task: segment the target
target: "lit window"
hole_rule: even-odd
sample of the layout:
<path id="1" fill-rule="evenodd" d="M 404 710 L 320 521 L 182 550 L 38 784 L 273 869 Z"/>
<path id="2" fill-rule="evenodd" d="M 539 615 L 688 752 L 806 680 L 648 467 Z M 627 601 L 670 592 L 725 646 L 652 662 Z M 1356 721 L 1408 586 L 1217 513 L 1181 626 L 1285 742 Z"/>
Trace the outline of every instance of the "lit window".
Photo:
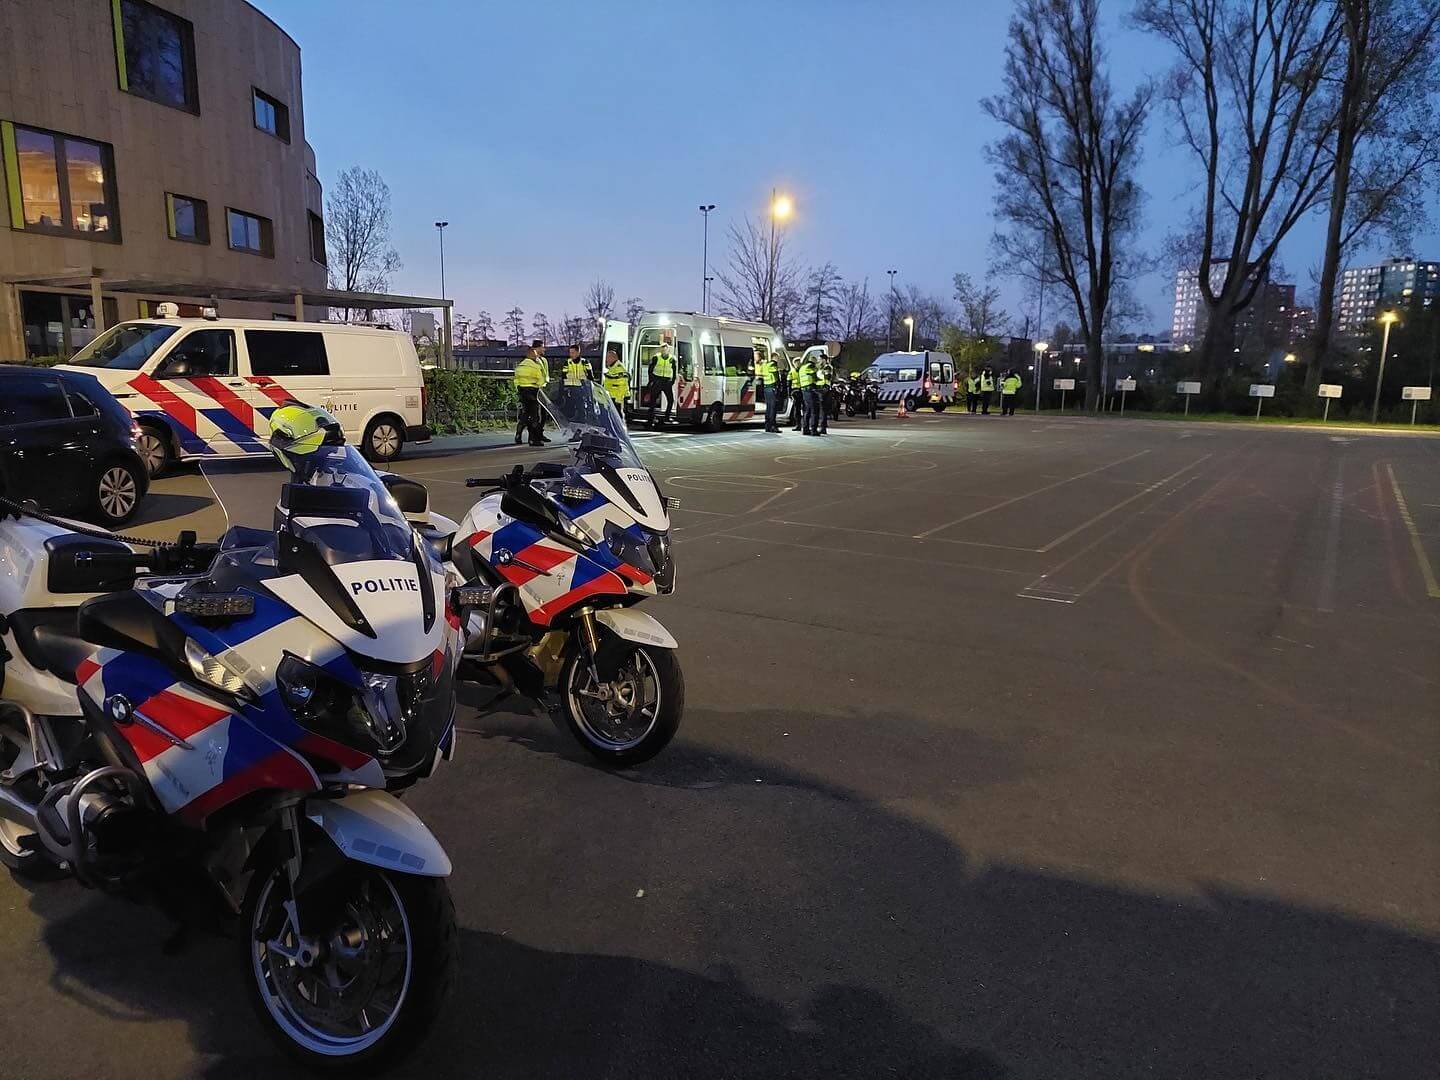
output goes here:
<path id="1" fill-rule="evenodd" d="M 18 179 L 19 212 L 12 224 L 13 228 L 115 242 L 119 240 L 115 208 L 117 204 L 114 183 L 113 154 L 110 146 L 53 132 L 0 122 L 0 144 L 3 148 L 5 172 Z"/>
<path id="2" fill-rule="evenodd" d="M 142 0 L 118 0 L 114 9 L 119 21 L 116 31 L 116 54 L 121 89 L 154 102 L 193 112 L 199 112 L 193 26 L 189 21 Z"/>

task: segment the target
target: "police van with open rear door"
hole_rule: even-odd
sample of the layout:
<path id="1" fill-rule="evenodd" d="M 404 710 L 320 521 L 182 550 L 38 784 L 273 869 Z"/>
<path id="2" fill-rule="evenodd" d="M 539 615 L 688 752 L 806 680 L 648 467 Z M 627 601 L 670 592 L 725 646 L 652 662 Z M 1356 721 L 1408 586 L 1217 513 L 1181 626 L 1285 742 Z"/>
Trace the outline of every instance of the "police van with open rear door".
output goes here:
<path id="1" fill-rule="evenodd" d="M 140 433 L 136 444 L 153 476 L 177 461 L 268 453 L 269 416 L 277 407 L 296 402 L 324 407 L 340 421 L 346 438 L 374 461 L 395 459 L 407 443 L 427 441 L 431 435 L 425 424 L 425 389 L 419 360 L 408 334 L 380 326 L 216 318 L 209 308 L 201 318 L 178 318 L 176 304 L 159 304 L 158 317 L 122 322 L 100 334 L 63 366 L 93 375 L 134 417 Z"/>
<path id="2" fill-rule="evenodd" d="M 615 348 L 626 361 L 631 376 L 632 396 L 628 417 L 642 421 L 650 419 L 649 367 L 663 344 L 670 344 L 675 366 L 675 421 L 714 431 L 729 423 L 763 418 L 764 403 L 755 376 L 757 361 L 774 358 L 783 370 L 787 360 L 782 339 L 772 327 L 759 322 L 687 312 L 662 312 L 644 314 L 635 326 L 619 321 L 606 322 L 604 350 Z"/>
<path id="3" fill-rule="evenodd" d="M 956 399 L 956 370 L 952 359 L 948 353 L 933 351 L 891 352 L 878 356 L 862 375 L 876 384 L 878 400 L 882 403 L 905 403 L 908 412 L 928 405 L 934 412 L 941 412 Z"/>

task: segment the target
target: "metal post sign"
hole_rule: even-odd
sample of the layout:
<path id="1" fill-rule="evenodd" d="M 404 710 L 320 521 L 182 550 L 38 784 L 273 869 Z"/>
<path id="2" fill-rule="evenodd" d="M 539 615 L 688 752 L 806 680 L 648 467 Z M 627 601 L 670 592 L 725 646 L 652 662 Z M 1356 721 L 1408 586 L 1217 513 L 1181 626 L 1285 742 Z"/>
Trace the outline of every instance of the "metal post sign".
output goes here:
<path id="1" fill-rule="evenodd" d="M 1328 413 L 1331 399 L 1341 399 L 1343 388 L 1341 384 L 1319 384 L 1318 391 L 1318 397 L 1325 399 L 1324 415 L 1321 422 L 1328 422 Z"/>
<path id="2" fill-rule="evenodd" d="M 1185 405 L 1184 411 L 1186 416 L 1188 416 L 1190 397 L 1201 393 L 1201 383 L 1198 381 L 1179 381 L 1176 386 L 1176 394 L 1184 397 Z"/>
<path id="3" fill-rule="evenodd" d="M 1065 407 L 1066 392 L 1075 389 L 1076 384 L 1076 380 L 1072 378 L 1067 379 L 1059 378 L 1054 379 L 1054 388 L 1060 391 L 1062 396 L 1060 410 L 1063 414 Z"/>
<path id="4" fill-rule="evenodd" d="M 1275 386 L 1270 384 L 1249 384 L 1249 396 L 1257 399 L 1256 420 L 1260 418 L 1264 398 L 1273 398 L 1275 394 Z"/>
<path id="5" fill-rule="evenodd" d="M 1412 416 L 1411 421 L 1412 427 L 1416 422 L 1416 415 L 1419 401 L 1430 401 L 1432 397 L 1432 388 L 1428 386 L 1404 386 L 1402 390 L 1402 400 L 1410 400 L 1412 404 Z"/>
<path id="6" fill-rule="evenodd" d="M 1137 380 L 1132 377 L 1121 377 L 1116 380 L 1116 390 L 1121 394 L 1121 399 L 1120 414 L 1123 415 L 1125 409 L 1126 395 L 1128 392 L 1133 391 L 1137 388 Z"/>

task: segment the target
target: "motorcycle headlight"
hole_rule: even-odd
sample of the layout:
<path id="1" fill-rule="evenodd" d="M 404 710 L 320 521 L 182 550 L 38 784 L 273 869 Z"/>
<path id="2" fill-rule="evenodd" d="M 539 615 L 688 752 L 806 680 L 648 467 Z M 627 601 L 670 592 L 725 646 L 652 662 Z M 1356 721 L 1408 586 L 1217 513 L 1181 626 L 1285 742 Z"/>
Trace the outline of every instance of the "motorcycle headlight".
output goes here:
<path id="1" fill-rule="evenodd" d="M 421 676 L 401 676 L 363 673 L 360 690 L 346 685 L 323 670 L 293 655 L 287 655 L 276 671 L 276 681 L 282 696 L 302 725 L 320 734 L 363 752 L 383 757 L 393 753 L 403 745 L 408 731 L 407 723 L 420 691 Z"/>

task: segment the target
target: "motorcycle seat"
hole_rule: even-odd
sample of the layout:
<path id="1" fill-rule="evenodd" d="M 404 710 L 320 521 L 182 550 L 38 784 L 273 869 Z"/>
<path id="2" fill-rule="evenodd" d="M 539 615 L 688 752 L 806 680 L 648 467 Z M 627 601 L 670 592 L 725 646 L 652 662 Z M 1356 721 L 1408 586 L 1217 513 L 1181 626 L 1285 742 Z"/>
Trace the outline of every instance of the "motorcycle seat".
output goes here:
<path id="1" fill-rule="evenodd" d="M 71 684 L 77 682 L 75 673 L 80 663 L 94 652 L 95 646 L 84 640 L 78 635 L 77 622 L 78 607 L 19 610 L 9 616 L 9 623 L 22 655 L 35 669 L 46 671 Z"/>

